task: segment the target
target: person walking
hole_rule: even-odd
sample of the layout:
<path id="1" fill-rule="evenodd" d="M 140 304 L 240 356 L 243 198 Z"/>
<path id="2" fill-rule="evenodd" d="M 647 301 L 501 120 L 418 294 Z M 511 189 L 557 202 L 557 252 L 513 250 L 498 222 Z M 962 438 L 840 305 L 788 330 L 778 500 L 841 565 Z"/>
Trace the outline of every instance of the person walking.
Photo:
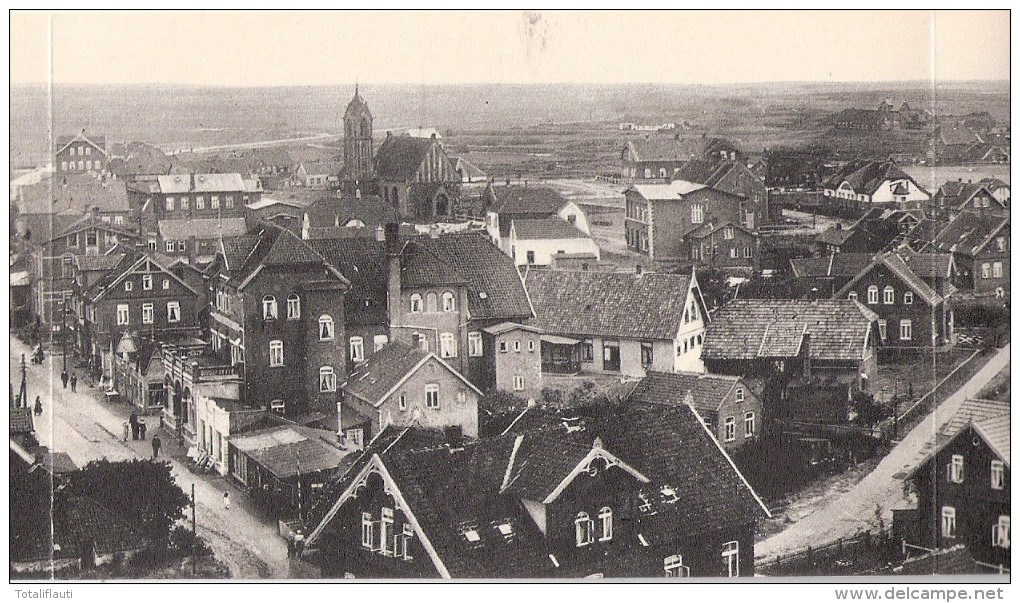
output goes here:
<path id="1" fill-rule="evenodd" d="M 72 373 L 70 380 L 71 390 L 72 392 L 76 392 L 76 387 L 78 380 L 76 373 Z"/>
<path id="2" fill-rule="evenodd" d="M 144 441 L 146 438 L 146 434 L 147 426 L 145 420 L 139 420 L 140 439 Z"/>
<path id="3" fill-rule="evenodd" d="M 229 511 L 230 507 L 230 501 L 229 492 L 224 492 L 223 501 L 223 507 L 225 511 Z"/>
<path id="4" fill-rule="evenodd" d="M 37 396 L 34 407 L 34 414 L 38 416 L 42 414 L 43 410 L 40 396 Z"/>
<path id="5" fill-rule="evenodd" d="M 131 428 L 131 436 L 132 440 L 137 440 L 139 432 L 139 425 L 138 416 L 136 412 L 132 412 L 129 419 L 130 424 Z"/>
<path id="6" fill-rule="evenodd" d="M 128 421 L 123 421 L 123 441 L 125 444 L 130 435 L 131 426 Z"/>
<path id="7" fill-rule="evenodd" d="M 61 379 L 63 386 L 64 389 L 66 389 L 68 385 L 69 378 L 68 374 L 65 369 L 61 374 Z"/>
<path id="8" fill-rule="evenodd" d="M 161 446 L 161 441 L 157 432 L 154 436 L 151 442 L 152 452 L 152 459 L 154 460 L 158 458 Z"/>

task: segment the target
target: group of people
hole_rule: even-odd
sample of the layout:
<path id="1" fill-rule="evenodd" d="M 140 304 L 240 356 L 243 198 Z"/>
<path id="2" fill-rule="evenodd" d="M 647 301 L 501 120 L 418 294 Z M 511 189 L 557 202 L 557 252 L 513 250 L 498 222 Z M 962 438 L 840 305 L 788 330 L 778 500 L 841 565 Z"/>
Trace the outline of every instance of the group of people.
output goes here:
<path id="1" fill-rule="evenodd" d="M 70 384 L 72 392 L 76 392 L 76 388 L 78 380 L 77 374 L 73 372 L 69 375 L 65 368 L 61 374 L 61 379 L 64 389 L 67 389 L 69 382 Z"/>

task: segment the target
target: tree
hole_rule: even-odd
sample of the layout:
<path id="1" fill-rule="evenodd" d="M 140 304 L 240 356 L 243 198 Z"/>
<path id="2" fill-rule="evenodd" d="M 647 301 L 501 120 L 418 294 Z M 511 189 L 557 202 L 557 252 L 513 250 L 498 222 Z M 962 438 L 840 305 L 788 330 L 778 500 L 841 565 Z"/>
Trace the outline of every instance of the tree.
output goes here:
<path id="1" fill-rule="evenodd" d="M 175 523 L 184 517 L 184 511 L 190 504 L 190 498 L 174 481 L 169 463 L 144 460 L 134 460 L 113 462 L 103 459 L 93 461 L 69 475 L 68 488 L 74 493 L 92 498 L 130 523 L 134 524 L 143 532 L 153 548 L 166 550 L 170 543 L 171 530 Z"/>

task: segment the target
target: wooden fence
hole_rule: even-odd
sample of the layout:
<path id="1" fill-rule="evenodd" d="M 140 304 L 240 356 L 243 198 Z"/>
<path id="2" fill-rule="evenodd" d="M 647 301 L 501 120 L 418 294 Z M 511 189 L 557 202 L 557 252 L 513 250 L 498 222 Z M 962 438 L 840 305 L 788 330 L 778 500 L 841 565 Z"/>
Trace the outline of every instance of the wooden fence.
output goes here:
<path id="1" fill-rule="evenodd" d="M 755 561 L 755 571 L 757 575 L 772 576 L 854 575 L 867 572 L 887 564 L 897 553 L 889 531 L 861 531 L 854 535 L 805 549 L 766 561 Z"/>

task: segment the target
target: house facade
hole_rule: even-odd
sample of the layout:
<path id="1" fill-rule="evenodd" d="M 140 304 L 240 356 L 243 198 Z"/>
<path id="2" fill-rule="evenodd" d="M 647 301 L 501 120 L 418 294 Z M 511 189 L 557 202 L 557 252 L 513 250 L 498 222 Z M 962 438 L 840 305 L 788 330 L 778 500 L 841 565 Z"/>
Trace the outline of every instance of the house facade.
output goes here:
<path id="1" fill-rule="evenodd" d="M 741 152 L 729 141 L 723 138 L 703 136 L 667 136 L 647 135 L 642 138 L 631 139 L 626 142 L 620 154 L 621 164 L 621 176 L 624 182 L 633 183 L 644 181 L 668 182 L 689 160 L 700 160 L 712 163 L 742 158 Z"/>
<path id="2" fill-rule="evenodd" d="M 876 204 L 912 207 L 928 200 L 931 195 L 892 161 L 856 160 L 847 164 L 823 182 L 823 196 L 847 206 L 864 207 Z"/>
<path id="3" fill-rule="evenodd" d="M 460 200 L 461 188 L 460 176 L 456 171 L 440 140 L 436 138 L 421 138 L 389 135 L 379 147 L 374 160 L 374 172 L 378 189 L 385 202 L 396 208 L 401 216 L 411 220 L 431 220 L 452 215 L 453 207 Z"/>
<path id="4" fill-rule="evenodd" d="M 697 160 L 687 161 L 671 179 L 703 184 L 711 188 L 744 197 L 746 201 L 742 207 L 739 224 L 751 231 L 756 231 L 757 227 L 771 219 L 767 190 L 764 179 L 753 171 L 742 161 L 731 160 L 713 161 Z"/>
<path id="5" fill-rule="evenodd" d="M 697 267 L 726 270 L 739 269 L 755 271 L 760 267 L 760 248 L 758 235 L 743 227 L 730 222 L 716 223 L 709 221 L 689 232 L 685 237 L 690 259 Z"/>
<path id="6" fill-rule="evenodd" d="M 960 283 L 964 289 L 973 290 L 974 294 L 1006 296 L 1010 291 L 1010 217 L 984 216 L 967 211 L 963 212 L 947 225 L 935 238 L 931 246 L 935 251 L 952 254 L 960 275 Z"/>
<path id="7" fill-rule="evenodd" d="M 102 135 L 88 134 L 83 129 L 82 132 L 73 136 L 59 136 L 54 145 L 54 166 L 58 174 L 67 173 L 80 173 L 92 171 L 99 173 L 107 168 L 107 160 L 106 137 Z"/>
<path id="8" fill-rule="evenodd" d="M 592 239 L 573 224 L 554 216 L 541 219 L 511 219 L 508 242 L 510 254 L 517 266 L 550 266 L 555 256 L 566 254 L 584 254 L 598 262 L 601 256 L 600 248 Z"/>

